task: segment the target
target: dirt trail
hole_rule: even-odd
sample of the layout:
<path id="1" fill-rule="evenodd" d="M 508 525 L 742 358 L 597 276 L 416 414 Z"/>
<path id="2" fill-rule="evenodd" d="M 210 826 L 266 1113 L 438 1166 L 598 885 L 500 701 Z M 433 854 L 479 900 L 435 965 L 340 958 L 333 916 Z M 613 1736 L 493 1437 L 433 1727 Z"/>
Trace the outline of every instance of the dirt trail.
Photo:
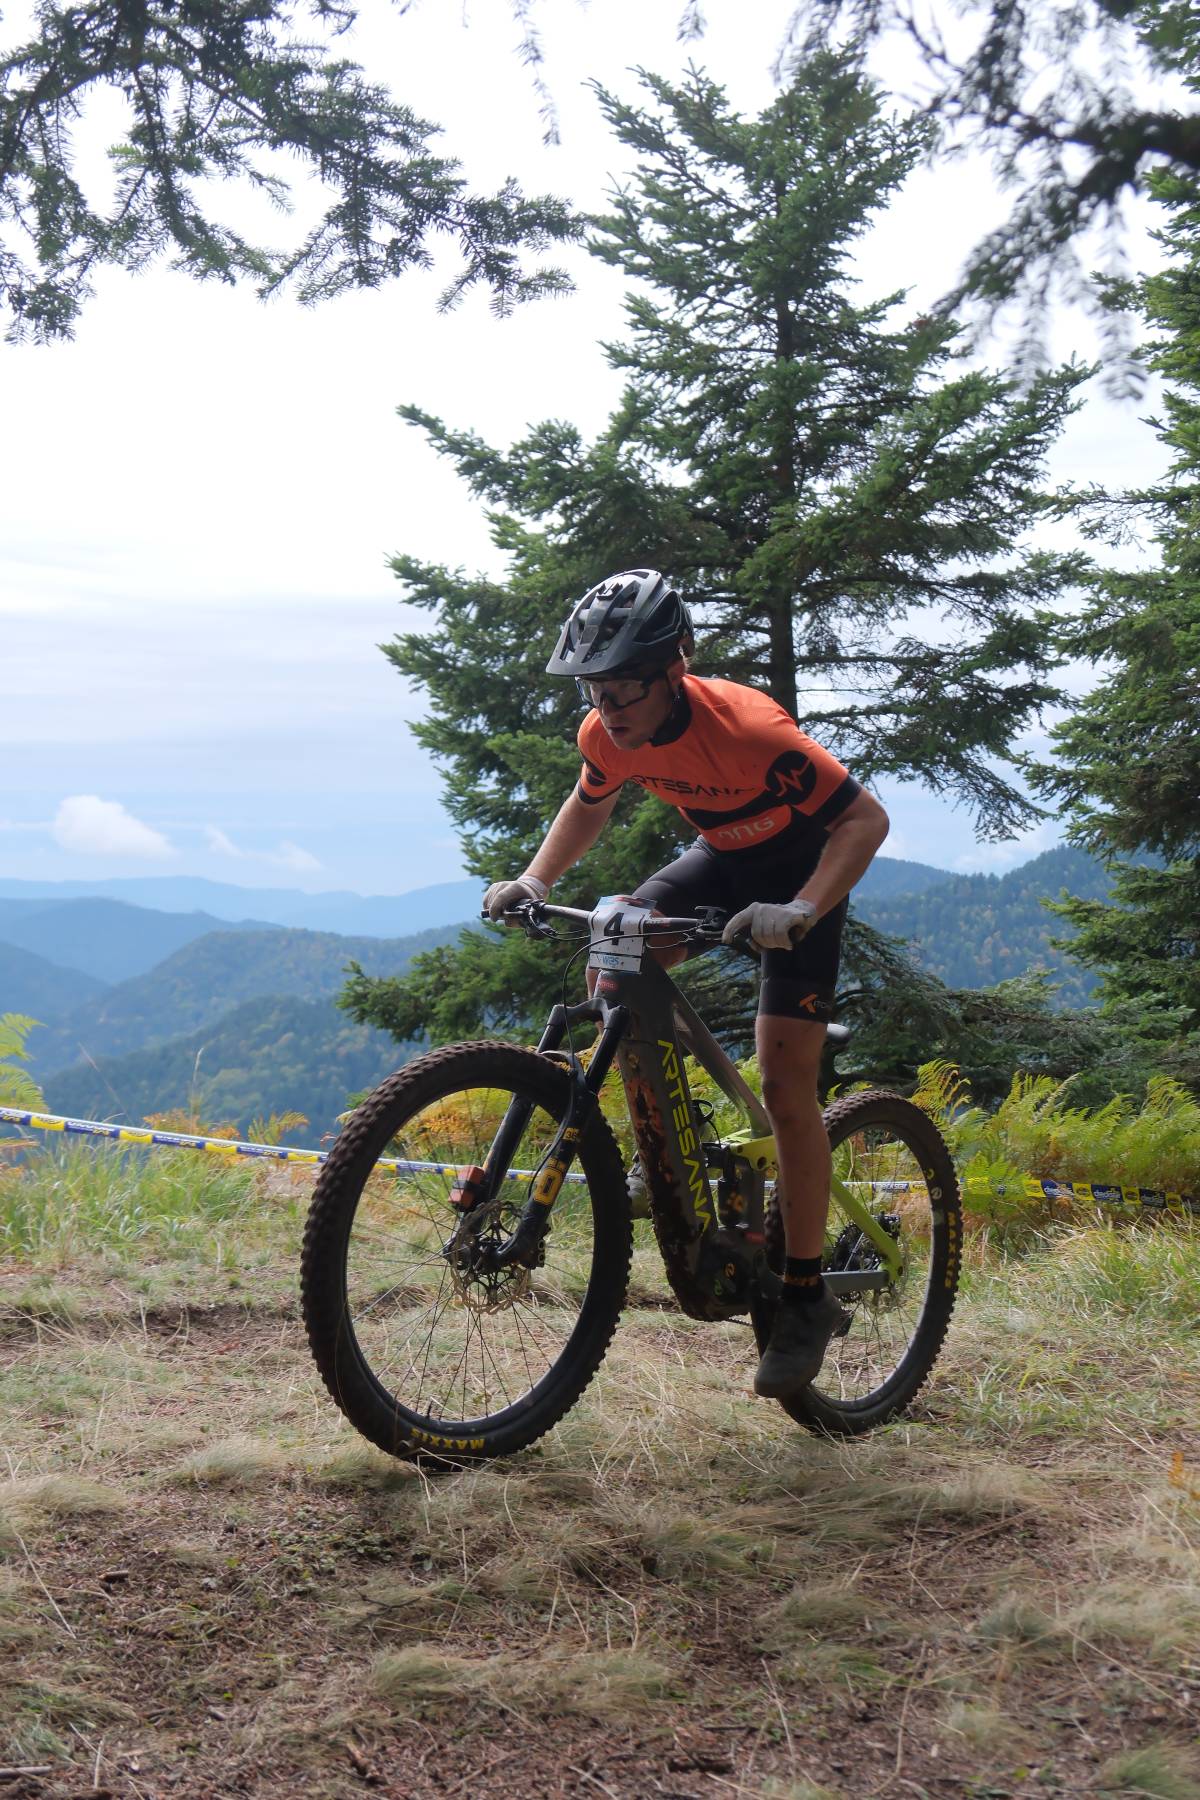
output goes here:
<path id="1" fill-rule="evenodd" d="M 1149 1751 L 1183 1771 L 1200 1712 L 1200 1353 L 1141 1326 L 1068 1322 L 1022 1329 L 991 1289 L 965 1304 L 942 1367 L 913 1419 L 858 1445 L 820 1443 L 750 1396 L 747 1334 L 695 1326 L 657 1304 L 630 1314 L 598 1383 L 546 1443 L 506 1466 L 434 1479 L 365 1449 L 319 1387 L 283 1290 L 258 1306 L 214 1287 L 207 1305 L 121 1309 L 107 1291 L 70 1319 L 0 1309 L 5 1482 L 0 1483 L 0 1656 L 5 1666 L 0 1794 L 28 1800 L 331 1796 L 476 1797 L 808 1795 L 1013 1798 L 1109 1793 L 1116 1758 Z"/>

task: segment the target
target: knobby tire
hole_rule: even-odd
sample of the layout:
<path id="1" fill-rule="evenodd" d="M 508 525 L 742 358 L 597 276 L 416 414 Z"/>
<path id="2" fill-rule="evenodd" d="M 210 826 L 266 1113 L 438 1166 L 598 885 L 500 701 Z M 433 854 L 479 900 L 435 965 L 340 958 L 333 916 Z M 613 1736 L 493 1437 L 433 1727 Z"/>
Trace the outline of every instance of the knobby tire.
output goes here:
<path id="1" fill-rule="evenodd" d="M 596 1108 L 591 1113 L 573 1164 L 587 1182 L 564 1187 L 551 1216 L 544 1267 L 495 1282 L 491 1295 L 469 1277 L 457 1282 L 442 1251 L 460 1218 L 449 1201 L 454 1174 L 402 1175 L 376 1169 L 382 1157 L 413 1157 L 406 1131 L 427 1157 L 430 1145 L 449 1144 L 466 1117 L 476 1133 L 460 1164 L 484 1161 L 492 1115 L 477 1126 L 471 1113 L 483 1095 L 495 1111 L 512 1095 L 531 1102 L 542 1129 L 531 1158 L 524 1142 L 509 1167 L 532 1169 L 570 1108 L 572 1080 L 565 1069 L 532 1050 L 489 1040 L 436 1049 L 385 1079 L 356 1110 L 329 1155 L 314 1191 L 302 1247 L 301 1297 L 309 1344 L 325 1384 L 341 1411 L 364 1437 L 392 1456 L 456 1465 L 520 1452 L 556 1424 L 577 1401 L 605 1357 L 624 1303 L 631 1256 L 631 1225 L 621 1157 L 611 1129 Z M 420 1355 L 444 1339 L 452 1357 L 456 1331 L 462 1340 L 462 1403 L 426 1397 Z M 515 1394 L 505 1375 L 524 1358 L 528 1390 Z M 509 1221 L 528 1195 L 530 1183 L 513 1177 Z M 485 1309 L 494 1292 L 523 1294 L 516 1303 Z M 504 1404 L 491 1408 L 488 1380 L 500 1388 Z M 542 1373 L 530 1361 L 530 1347 L 550 1360 Z M 483 1411 L 470 1396 L 483 1389 Z"/>
<path id="2" fill-rule="evenodd" d="M 794 1420 L 817 1433 L 839 1436 L 863 1434 L 905 1411 L 924 1384 L 944 1343 L 954 1305 L 961 1265 L 962 1223 L 957 1177 L 948 1148 L 930 1117 L 903 1096 L 879 1090 L 849 1095 L 831 1104 L 823 1114 L 836 1165 L 856 1155 L 856 1145 L 868 1146 L 874 1133 L 890 1133 L 897 1146 L 896 1164 L 921 1176 L 901 1200 L 883 1193 L 871 1210 L 879 1214 L 903 1205 L 906 1215 L 902 1228 L 915 1249 L 907 1280 L 912 1292 L 875 1291 L 845 1304 L 854 1317 L 845 1339 L 833 1339 L 817 1379 L 797 1397 L 779 1402 Z M 784 1256 L 783 1222 L 777 1202 L 771 1201 L 766 1224 L 767 1254 L 772 1268 L 782 1272 Z M 774 1308 L 764 1303 L 754 1309 L 753 1320 L 760 1349 L 765 1349 Z M 830 1206 L 833 1229 L 824 1260 L 827 1269 L 839 1234 L 837 1206 Z M 909 1331 L 901 1350 L 883 1355 L 884 1333 L 890 1328 L 897 1342 Z"/>

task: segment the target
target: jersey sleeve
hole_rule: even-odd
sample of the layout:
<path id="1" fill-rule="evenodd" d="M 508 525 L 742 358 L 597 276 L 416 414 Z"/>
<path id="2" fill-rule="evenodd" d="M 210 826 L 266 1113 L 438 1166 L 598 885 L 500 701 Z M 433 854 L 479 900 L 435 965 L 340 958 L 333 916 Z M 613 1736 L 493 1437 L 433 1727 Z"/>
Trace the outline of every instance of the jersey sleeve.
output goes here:
<path id="1" fill-rule="evenodd" d="M 808 757 L 817 774 L 817 780 L 807 803 L 800 804 L 797 809 L 819 826 L 827 828 L 846 810 L 862 790 L 860 785 L 829 751 L 802 732 L 798 732 L 803 754 Z"/>
<path id="2" fill-rule="evenodd" d="M 850 805 L 861 791 L 860 785 L 830 751 L 802 730 L 784 709 L 771 702 L 770 738 L 771 759 L 764 782 L 766 792 L 775 799 L 787 802 L 793 810 L 819 828 L 828 829 Z"/>
<path id="3" fill-rule="evenodd" d="M 615 768 L 611 753 L 612 746 L 596 714 L 591 713 L 584 720 L 579 731 L 577 741 L 583 764 L 576 792 L 584 804 L 593 804 L 609 798 L 620 790 L 626 777 Z"/>

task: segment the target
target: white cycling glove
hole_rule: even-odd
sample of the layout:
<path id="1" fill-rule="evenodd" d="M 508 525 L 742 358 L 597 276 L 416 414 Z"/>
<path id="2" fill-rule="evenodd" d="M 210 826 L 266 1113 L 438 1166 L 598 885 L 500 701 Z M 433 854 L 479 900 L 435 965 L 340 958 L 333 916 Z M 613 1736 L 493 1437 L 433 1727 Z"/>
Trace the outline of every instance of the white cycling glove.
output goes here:
<path id="1" fill-rule="evenodd" d="M 787 950 L 800 941 L 816 921 L 817 909 L 808 901 L 794 900 L 786 903 L 753 903 L 729 919 L 722 933 L 722 941 L 728 945 L 741 934 L 748 933 L 752 943 L 760 950 Z"/>
<path id="2" fill-rule="evenodd" d="M 527 874 L 518 878 L 495 882 L 486 891 L 483 901 L 483 910 L 494 920 L 498 920 L 505 911 L 523 902 L 545 900 L 549 890 L 547 885 L 537 878 Z"/>

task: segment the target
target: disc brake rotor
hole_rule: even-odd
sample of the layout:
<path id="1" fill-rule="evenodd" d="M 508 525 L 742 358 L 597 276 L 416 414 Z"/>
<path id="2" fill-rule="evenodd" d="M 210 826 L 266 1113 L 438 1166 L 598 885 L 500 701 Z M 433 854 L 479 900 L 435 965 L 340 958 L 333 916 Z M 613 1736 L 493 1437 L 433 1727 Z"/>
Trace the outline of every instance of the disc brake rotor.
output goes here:
<path id="1" fill-rule="evenodd" d="M 511 1308 L 529 1296 L 532 1271 L 528 1266 L 514 1262 L 501 1269 L 489 1268 L 481 1251 L 486 1242 L 499 1240 L 504 1236 L 497 1211 L 493 1211 L 485 1223 L 487 1238 L 482 1232 L 458 1233 L 445 1246 L 443 1254 L 448 1264 L 457 1304 L 477 1314 L 491 1314 Z"/>

